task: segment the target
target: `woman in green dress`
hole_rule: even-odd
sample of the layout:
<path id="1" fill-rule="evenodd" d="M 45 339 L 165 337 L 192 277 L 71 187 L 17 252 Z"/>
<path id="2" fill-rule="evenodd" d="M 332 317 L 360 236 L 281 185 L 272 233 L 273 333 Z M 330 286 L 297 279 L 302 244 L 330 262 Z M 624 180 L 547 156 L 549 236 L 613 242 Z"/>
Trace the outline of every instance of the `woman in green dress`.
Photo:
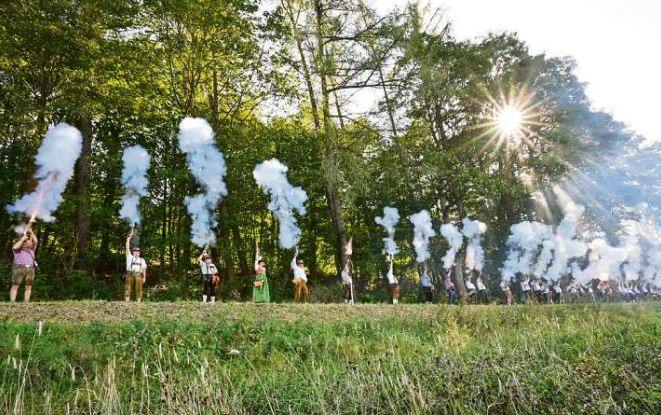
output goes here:
<path id="1" fill-rule="evenodd" d="M 259 245 L 257 242 L 256 246 L 255 267 L 255 279 L 253 283 L 253 303 L 270 303 L 270 296 L 268 280 L 266 274 L 266 262 L 261 258 L 260 253 Z"/>

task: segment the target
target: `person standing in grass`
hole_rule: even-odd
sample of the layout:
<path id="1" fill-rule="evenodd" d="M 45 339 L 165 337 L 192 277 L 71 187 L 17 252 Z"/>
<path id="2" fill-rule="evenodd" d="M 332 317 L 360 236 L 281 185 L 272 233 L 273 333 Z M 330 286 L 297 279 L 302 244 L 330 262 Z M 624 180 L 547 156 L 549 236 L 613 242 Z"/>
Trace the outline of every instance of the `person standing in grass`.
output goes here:
<path id="1" fill-rule="evenodd" d="M 423 272 L 420 279 L 421 284 L 425 297 L 426 303 L 432 303 L 433 297 L 434 287 L 428 274 L 427 266 L 425 263 Z"/>
<path id="2" fill-rule="evenodd" d="M 387 278 L 391 293 L 391 300 L 392 304 L 398 304 L 400 294 L 400 290 L 397 278 L 395 276 L 393 270 L 394 257 L 391 254 L 389 257 L 389 270 L 387 274 Z"/>
<path id="3" fill-rule="evenodd" d="M 466 269 L 467 279 L 466 277 L 465 284 L 467 299 L 470 301 L 472 301 L 476 292 L 476 288 L 474 283 L 472 281 L 472 274 L 470 270 Z"/>
<path id="4" fill-rule="evenodd" d="M 302 259 L 298 259 L 298 254 L 299 252 L 297 247 L 295 255 L 290 265 L 292 269 L 294 274 L 294 278 L 292 281 L 295 286 L 295 301 L 297 304 L 302 302 L 304 303 L 308 302 L 309 295 L 309 291 L 307 285 L 308 278 L 307 277 L 304 265 L 304 261 Z"/>
<path id="5" fill-rule="evenodd" d="M 500 287 L 503 292 L 505 296 L 507 306 L 511 306 L 512 304 L 512 294 L 510 281 L 506 279 L 505 279 L 501 281 L 500 286 Z"/>
<path id="6" fill-rule="evenodd" d="M 147 265 L 143 257 L 142 259 L 140 248 L 136 246 L 131 247 L 131 241 L 133 237 L 133 230 L 131 230 L 125 242 L 126 258 L 126 274 L 124 288 L 124 297 L 126 302 L 130 301 L 131 293 L 133 285 L 135 285 L 136 299 L 137 303 L 141 303 L 143 291 L 143 285 L 146 281 L 146 275 Z"/>
<path id="7" fill-rule="evenodd" d="M 208 252 L 208 244 L 204 249 L 202 253 L 198 258 L 198 262 L 200 266 L 202 275 L 203 289 L 202 303 L 206 303 L 208 299 L 211 303 L 215 303 L 216 293 L 216 286 L 220 280 L 217 268 L 213 262 L 211 257 Z"/>
<path id="8" fill-rule="evenodd" d="M 456 303 L 458 295 L 454 284 L 451 280 L 450 275 L 451 271 L 448 271 L 448 272 L 444 279 L 444 285 L 446 289 L 446 291 L 448 295 L 448 304 L 452 305 Z"/>
<path id="9" fill-rule="evenodd" d="M 341 273 L 342 287 L 343 288 L 344 302 L 347 304 L 354 304 L 353 296 L 352 281 L 352 277 L 350 273 L 351 261 L 350 259 L 347 259 L 344 267 Z"/>
<path id="10" fill-rule="evenodd" d="M 529 302 L 531 297 L 530 292 L 530 278 L 524 275 L 522 275 L 520 281 L 521 290 L 524 302 L 528 303 Z"/>
<path id="11" fill-rule="evenodd" d="M 255 278 L 253 282 L 253 303 L 270 303 L 270 294 L 269 285 L 266 273 L 266 263 L 260 255 L 259 243 L 257 241 L 256 248 L 254 269 L 255 271 Z"/>
<path id="12" fill-rule="evenodd" d="M 480 271 L 479 275 L 476 282 L 477 288 L 477 293 L 478 302 L 487 304 L 488 300 L 487 289 L 484 283 L 483 271 Z"/>
<path id="13" fill-rule="evenodd" d="M 24 233 L 12 246 L 13 257 L 12 276 L 12 285 L 10 289 L 10 302 L 15 302 L 17 297 L 20 285 L 24 283 L 24 302 L 29 302 L 31 294 L 32 286 L 34 280 L 36 263 L 35 257 L 38 240 L 31 228 L 33 222 L 30 220 Z"/>
<path id="14" fill-rule="evenodd" d="M 561 285 L 560 279 L 558 279 L 553 285 L 553 292 L 554 302 L 558 304 L 563 304 L 564 302 L 564 298 L 563 291 Z"/>

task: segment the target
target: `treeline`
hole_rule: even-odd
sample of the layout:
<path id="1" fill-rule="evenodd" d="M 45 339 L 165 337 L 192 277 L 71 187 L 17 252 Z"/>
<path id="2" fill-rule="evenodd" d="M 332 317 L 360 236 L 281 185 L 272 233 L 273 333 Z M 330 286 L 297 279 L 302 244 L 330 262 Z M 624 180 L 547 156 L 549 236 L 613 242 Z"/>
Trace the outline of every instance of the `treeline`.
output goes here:
<path id="1" fill-rule="evenodd" d="M 489 226 L 485 241 L 487 275 L 494 287 L 510 224 L 540 215 L 530 195 L 557 181 L 586 154 L 602 151 L 629 139 L 623 127 L 606 114 L 592 112 L 582 84 L 576 79 L 572 59 L 531 55 L 515 34 L 493 34 L 472 42 L 457 40 L 442 15 L 410 6 L 382 16 L 360 0 L 286 0 L 262 3 L 254 0 L 33 0 L 0 4 L 0 204 L 6 205 L 33 188 L 34 156 L 49 125 L 66 120 L 83 133 L 83 152 L 54 223 L 38 224 L 40 271 L 52 288 L 45 295 L 58 298 L 86 295 L 86 287 L 111 285 L 123 267 L 122 245 L 129 226 L 118 219 L 122 148 L 137 143 L 151 153 L 149 196 L 143 203 L 142 251 L 152 266 L 150 284 L 165 285 L 179 297 L 189 295 L 195 274 L 193 259 L 199 254 L 190 241 L 190 222 L 182 199 L 197 190 L 176 143 L 177 124 L 185 116 L 203 117 L 211 123 L 228 164 L 227 184 L 230 192 L 218 209 L 217 247 L 213 250 L 223 275 L 222 294 L 228 297 L 249 294 L 255 241 L 260 239 L 263 254 L 270 262 L 275 300 L 286 296 L 291 252 L 278 251 L 276 224 L 251 174 L 255 164 L 274 156 L 290 167 L 289 179 L 309 193 L 308 214 L 299 220 L 304 233 L 300 247 L 314 283 L 335 281 L 347 239 L 353 238 L 356 290 L 366 295 L 384 284 L 378 276 L 385 274 L 380 227 L 373 222 L 385 206 L 397 207 L 403 217 L 430 208 L 435 226 L 469 216 L 482 220 Z M 495 106 L 513 100 L 523 103 L 534 121 L 527 123 L 523 141 L 506 140 L 495 131 L 491 117 Z M 403 220 L 395 236 L 401 249 L 396 268 L 403 279 L 415 280 L 411 228 Z M 9 265 L 16 218 L 0 215 L 0 241 L 3 262 Z M 431 270 L 440 271 L 440 257 L 446 248 L 439 237 L 432 244 Z M 359 96 L 372 98 L 376 106 L 355 104 Z"/>

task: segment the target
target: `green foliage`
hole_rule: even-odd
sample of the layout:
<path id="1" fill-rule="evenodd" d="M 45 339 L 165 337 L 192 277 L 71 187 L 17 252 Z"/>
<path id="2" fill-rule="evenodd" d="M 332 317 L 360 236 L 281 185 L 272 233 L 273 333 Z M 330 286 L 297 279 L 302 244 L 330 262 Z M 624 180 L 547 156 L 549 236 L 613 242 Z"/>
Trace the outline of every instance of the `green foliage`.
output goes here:
<path id="1" fill-rule="evenodd" d="M 261 306 L 238 304 L 214 306 L 184 303 L 135 306 L 113 303 L 90 302 L 80 303 L 44 304 L 38 312 L 34 307 L 3 308 L 4 323 L 0 327 L 0 412 L 41 413 L 71 411 L 111 413 L 181 412 L 208 413 L 486 413 L 658 413 L 661 391 L 658 335 L 661 319 L 659 304 L 584 306 L 447 307 L 411 306 Z M 33 322 L 36 317 L 45 320 L 41 328 Z"/>
<path id="2" fill-rule="evenodd" d="M 373 300 L 383 294 L 382 230 L 373 222 L 384 206 L 397 206 L 403 218 L 424 208 L 431 211 L 435 226 L 469 216 L 486 222 L 487 276 L 496 282 L 509 225 L 541 214 L 530 196 L 563 178 L 570 164 L 578 164 L 586 153 L 601 151 L 629 137 L 624 128 L 607 114 L 592 112 L 572 59 L 530 55 L 525 44 L 512 34 L 493 34 L 478 42 L 457 41 L 448 27 L 424 29 L 424 13 L 415 6 L 381 17 L 364 2 L 286 1 L 263 15 L 256 0 L 170 0 L 164 1 L 106 0 L 9 1 L 0 4 L 0 200 L 2 207 L 34 188 L 32 160 L 49 125 L 62 121 L 79 124 L 88 119 L 92 125 L 89 179 L 79 165 L 53 223 L 38 224 L 39 260 L 48 278 L 34 286 L 36 298 L 112 298 L 119 292 L 115 281 L 123 267 L 122 243 L 129 226 L 117 217 L 123 190 L 120 183 L 122 148 L 138 143 L 146 148 L 152 157 L 148 195 L 143 201 L 142 249 L 151 266 L 147 284 L 155 299 L 195 298 L 199 286 L 194 280 L 196 249 L 190 242 L 190 222 L 182 200 L 196 190 L 176 141 L 177 126 L 183 116 L 205 117 L 216 131 L 216 143 L 227 157 L 229 194 L 217 211 L 219 244 L 212 251 L 224 279 L 219 294 L 224 298 L 249 298 L 255 240 L 259 240 L 271 271 L 273 300 L 289 300 L 291 295 L 289 262 L 292 254 L 277 247 L 277 223 L 267 209 L 268 201 L 255 186 L 251 169 L 265 159 L 276 157 L 289 166 L 289 179 L 309 193 L 308 214 L 299 220 L 304 234 L 299 247 L 317 287 L 332 286 L 338 274 L 338 214 L 344 223 L 343 232 L 354 241 L 353 265 L 358 296 Z M 538 120 L 517 145 L 495 139 L 489 116 L 495 101 L 507 94 L 528 98 Z M 409 225 L 403 220 L 395 235 L 402 252 L 396 270 L 410 284 L 417 282 Z M 382 95 L 375 113 L 351 114 L 348 103 L 356 92 Z M 0 260 L 10 262 L 13 225 L 22 219 L 1 215 L 0 220 Z M 437 274 L 445 243 L 439 239 L 432 242 L 431 270 Z M 318 39 L 324 39 L 324 60 L 319 59 Z M 334 210 L 329 194 L 341 201 Z M 320 94 L 322 77 L 326 84 L 326 94 Z M 89 219 L 89 235 L 82 229 Z M 84 267 L 87 277 L 77 274 Z"/>

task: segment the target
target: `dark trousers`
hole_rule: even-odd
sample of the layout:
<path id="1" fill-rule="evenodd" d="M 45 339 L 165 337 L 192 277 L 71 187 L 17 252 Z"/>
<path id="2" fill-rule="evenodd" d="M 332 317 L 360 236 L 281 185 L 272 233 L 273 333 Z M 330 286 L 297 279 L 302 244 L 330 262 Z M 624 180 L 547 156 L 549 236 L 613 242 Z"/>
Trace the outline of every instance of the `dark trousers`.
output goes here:
<path id="1" fill-rule="evenodd" d="M 215 297 L 216 295 L 216 288 L 215 284 L 213 284 L 212 278 L 204 278 L 203 281 L 203 294 L 209 297 Z"/>
<path id="2" fill-rule="evenodd" d="M 433 291 L 432 287 L 423 287 L 423 289 L 426 301 L 431 303 L 433 300 Z"/>
<path id="3" fill-rule="evenodd" d="M 349 284 L 342 284 L 344 296 L 345 301 L 351 301 L 351 285 Z"/>
<path id="4" fill-rule="evenodd" d="M 487 303 L 488 299 L 487 292 L 487 290 L 478 290 L 477 295 L 477 299 L 478 303 Z"/>

